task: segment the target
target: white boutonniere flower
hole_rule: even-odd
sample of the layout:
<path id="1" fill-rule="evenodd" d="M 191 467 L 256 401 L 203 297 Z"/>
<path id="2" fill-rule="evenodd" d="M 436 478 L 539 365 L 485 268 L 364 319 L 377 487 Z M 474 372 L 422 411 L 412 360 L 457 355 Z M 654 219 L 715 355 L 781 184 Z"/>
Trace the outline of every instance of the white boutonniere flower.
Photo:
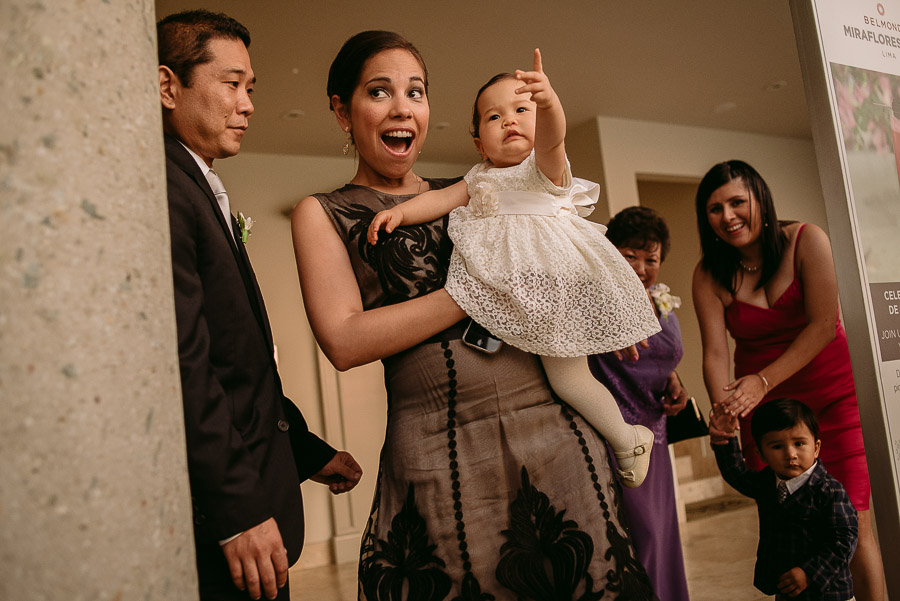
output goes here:
<path id="1" fill-rule="evenodd" d="M 239 212 L 237 219 L 240 230 L 240 234 L 242 242 L 246 244 L 249 236 L 251 233 L 251 229 L 254 223 L 255 223 L 253 219 L 248 216 L 246 216 L 241 212 Z"/>
<path id="2" fill-rule="evenodd" d="M 651 296 L 660 314 L 666 319 L 668 319 L 668 314 L 681 306 L 681 298 L 677 296 L 672 295 L 668 286 L 662 283 L 658 283 L 651 286 L 649 290 Z"/>

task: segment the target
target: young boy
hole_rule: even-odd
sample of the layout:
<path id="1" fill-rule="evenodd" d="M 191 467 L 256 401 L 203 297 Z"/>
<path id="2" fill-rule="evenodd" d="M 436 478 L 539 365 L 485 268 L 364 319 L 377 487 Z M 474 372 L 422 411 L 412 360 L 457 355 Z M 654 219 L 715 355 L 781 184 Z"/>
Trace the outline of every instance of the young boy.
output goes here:
<path id="1" fill-rule="evenodd" d="M 736 437 L 711 439 L 719 468 L 725 480 L 739 492 L 755 500 L 758 508 L 760 538 L 753 584 L 761 591 L 778 599 L 838 601 L 847 601 L 853 598 L 853 588 L 849 565 L 857 544 L 857 513 L 842 485 L 827 473 L 822 463 L 817 460 L 821 444 L 818 435 L 818 426 L 812 411 L 805 405 L 793 399 L 779 399 L 766 403 L 755 410 L 751 422 L 752 435 L 767 467 L 757 473 L 746 468 Z M 732 432 L 737 425 L 735 418 L 727 415 L 715 415 L 713 420 L 719 430 Z"/>

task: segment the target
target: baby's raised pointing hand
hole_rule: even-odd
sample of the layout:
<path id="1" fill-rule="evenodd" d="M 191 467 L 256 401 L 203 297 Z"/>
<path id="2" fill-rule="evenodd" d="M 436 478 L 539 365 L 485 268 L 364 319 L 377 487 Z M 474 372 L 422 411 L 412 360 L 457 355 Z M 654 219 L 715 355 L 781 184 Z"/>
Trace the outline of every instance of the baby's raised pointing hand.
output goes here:
<path id="1" fill-rule="evenodd" d="M 538 108 L 545 109 L 553 106 L 556 96 L 550 84 L 549 79 L 543 71 L 541 55 L 540 51 L 537 47 L 534 51 L 533 70 L 529 71 L 516 70 L 515 75 L 518 80 L 522 81 L 525 85 L 516 89 L 516 93 L 523 94 L 531 94 L 531 100 L 537 104 Z"/>

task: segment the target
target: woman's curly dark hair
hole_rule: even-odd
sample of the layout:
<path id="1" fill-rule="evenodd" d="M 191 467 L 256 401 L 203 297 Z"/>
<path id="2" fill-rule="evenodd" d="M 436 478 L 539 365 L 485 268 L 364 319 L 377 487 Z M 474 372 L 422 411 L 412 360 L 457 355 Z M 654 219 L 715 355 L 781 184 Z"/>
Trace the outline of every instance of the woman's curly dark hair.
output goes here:
<path id="1" fill-rule="evenodd" d="M 625 209 L 616 214 L 608 223 L 606 236 L 612 244 L 618 248 L 631 248 L 649 251 L 659 244 L 660 262 L 664 261 L 670 249 L 670 238 L 669 229 L 664 219 L 655 211 L 647 207 L 636 206 Z"/>

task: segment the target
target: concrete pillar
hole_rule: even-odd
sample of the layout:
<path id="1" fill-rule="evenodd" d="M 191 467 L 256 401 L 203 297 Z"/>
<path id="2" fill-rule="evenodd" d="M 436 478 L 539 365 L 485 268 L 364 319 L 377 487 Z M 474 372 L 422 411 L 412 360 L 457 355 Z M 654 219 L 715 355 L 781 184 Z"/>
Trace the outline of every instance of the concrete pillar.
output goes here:
<path id="1" fill-rule="evenodd" d="M 5 65 L 5 86 L 0 98 L 0 413 L 0 599 L 145 600 L 196 599 L 196 580 L 176 345 L 160 111 L 156 81 L 155 3 L 144 0 L 1 0 L 0 5 L 0 64 Z"/>

